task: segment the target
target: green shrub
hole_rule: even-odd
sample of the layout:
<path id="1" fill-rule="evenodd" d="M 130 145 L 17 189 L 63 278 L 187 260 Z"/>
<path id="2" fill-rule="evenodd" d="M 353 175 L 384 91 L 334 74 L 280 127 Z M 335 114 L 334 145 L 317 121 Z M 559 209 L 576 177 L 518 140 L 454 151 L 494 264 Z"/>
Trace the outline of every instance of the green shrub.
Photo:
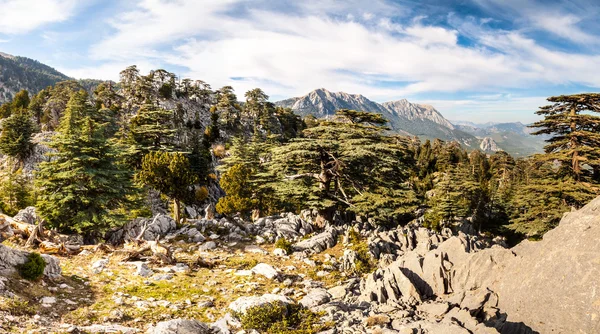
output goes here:
<path id="1" fill-rule="evenodd" d="M 27 261 L 18 267 L 20 275 L 24 278 L 30 280 L 36 280 L 42 276 L 46 265 L 46 263 L 40 254 L 32 252 L 27 256 Z"/>
<path id="2" fill-rule="evenodd" d="M 354 228 L 348 229 L 348 238 L 350 243 L 352 244 L 351 249 L 355 251 L 357 255 L 355 263 L 356 272 L 359 274 L 365 274 L 371 272 L 376 267 L 372 259 L 370 254 L 368 245 L 363 239 L 361 235 Z"/>
<path id="3" fill-rule="evenodd" d="M 325 330 L 327 326 L 318 324 L 320 316 L 298 304 L 287 304 L 277 301 L 272 303 L 268 303 L 250 308 L 243 314 L 237 313 L 233 315 L 240 319 L 243 330 L 255 329 L 262 333 L 277 334 L 310 334 L 319 332 Z"/>
<path id="4" fill-rule="evenodd" d="M 275 246 L 277 248 L 283 249 L 288 255 L 292 253 L 293 252 L 292 243 L 284 238 L 281 238 L 276 241 Z"/>
<path id="5" fill-rule="evenodd" d="M 0 301 L 0 310 L 7 312 L 14 316 L 24 316 L 28 315 L 31 316 L 36 314 L 36 311 L 34 307 L 30 305 L 28 301 L 15 298 L 7 298 Z"/>

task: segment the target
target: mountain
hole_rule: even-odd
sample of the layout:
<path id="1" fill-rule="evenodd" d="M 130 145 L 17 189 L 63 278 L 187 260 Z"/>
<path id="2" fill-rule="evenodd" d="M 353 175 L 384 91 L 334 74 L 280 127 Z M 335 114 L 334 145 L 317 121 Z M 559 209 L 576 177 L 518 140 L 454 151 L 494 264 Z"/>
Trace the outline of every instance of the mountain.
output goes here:
<path id="1" fill-rule="evenodd" d="M 60 81 L 69 80 L 70 78 L 54 69 L 35 60 L 23 57 L 15 56 L 0 52 L 0 104 L 11 100 L 15 93 L 23 89 L 28 90 L 31 95 L 43 89 Z"/>
<path id="2" fill-rule="evenodd" d="M 478 148 L 479 140 L 472 135 L 456 128 L 432 106 L 412 103 L 404 99 L 396 101 L 386 102 L 381 104 L 370 100 L 362 95 L 339 92 L 331 92 L 322 88 L 313 91 L 304 96 L 287 99 L 274 103 L 279 106 L 291 108 L 296 113 L 302 116 L 312 115 L 319 118 L 331 117 L 339 109 L 352 109 L 380 113 L 387 119 L 392 130 L 401 134 L 418 136 L 422 138 L 432 139 L 437 138 L 444 140 L 455 140 L 468 148 Z"/>
<path id="3" fill-rule="evenodd" d="M 454 124 L 462 124 L 455 127 L 480 139 L 488 138 L 494 142 L 501 149 L 516 157 L 522 157 L 537 153 L 542 153 L 546 142 L 547 136 L 535 136 L 531 134 L 534 130 L 520 122 L 504 123 L 493 123 L 479 124 L 463 121 L 454 121 Z"/>

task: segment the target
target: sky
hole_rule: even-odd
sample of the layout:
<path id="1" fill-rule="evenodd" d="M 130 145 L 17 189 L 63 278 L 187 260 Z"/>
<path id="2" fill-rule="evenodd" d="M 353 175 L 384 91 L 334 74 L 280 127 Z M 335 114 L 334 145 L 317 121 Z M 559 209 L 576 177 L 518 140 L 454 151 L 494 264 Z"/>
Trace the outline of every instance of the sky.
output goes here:
<path id="1" fill-rule="evenodd" d="M 134 63 L 143 73 L 163 67 L 182 78 L 201 79 L 215 88 L 232 85 L 241 100 L 246 90 L 260 86 L 274 101 L 304 95 L 317 88 L 361 94 L 374 101 L 383 102 L 405 98 L 412 102 L 432 104 L 448 119 L 478 122 L 530 122 L 537 119 L 535 112 L 548 96 L 600 91 L 600 0 L 316 0 L 0 0 L 0 52 L 36 59 L 72 77 L 118 80 L 120 71 Z"/>

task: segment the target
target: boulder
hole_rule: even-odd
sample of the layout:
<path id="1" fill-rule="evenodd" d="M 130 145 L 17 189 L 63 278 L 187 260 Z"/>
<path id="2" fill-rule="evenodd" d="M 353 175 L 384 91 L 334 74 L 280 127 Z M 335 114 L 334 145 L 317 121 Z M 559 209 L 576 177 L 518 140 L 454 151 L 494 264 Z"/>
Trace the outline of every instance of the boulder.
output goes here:
<path id="1" fill-rule="evenodd" d="M 32 225 L 36 224 L 38 218 L 35 207 L 27 207 L 27 208 L 20 210 L 13 218 L 16 222 L 20 222 Z"/>
<path id="2" fill-rule="evenodd" d="M 106 235 L 107 242 L 113 245 L 118 245 L 136 238 L 141 232 L 144 226 L 148 226 L 141 239 L 148 240 L 155 240 L 159 237 L 163 237 L 176 229 L 176 223 L 170 216 L 163 214 L 159 214 L 153 218 L 137 218 L 131 222 L 117 229 L 111 231 Z"/>
<path id="3" fill-rule="evenodd" d="M 17 266 L 26 262 L 29 252 L 19 250 L 0 244 L 0 273 L 8 274 L 15 273 Z M 55 277 L 60 276 L 62 272 L 58 258 L 45 254 L 41 254 L 42 257 L 46 263 L 46 266 L 43 273 L 48 277 Z"/>
<path id="4" fill-rule="evenodd" d="M 331 226 L 326 228 L 324 232 L 317 234 L 308 239 L 299 242 L 293 245 L 293 249 L 296 251 L 307 251 L 310 253 L 319 253 L 327 249 L 335 246 L 337 242 L 337 238 L 341 231 L 337 228 Z"/>
<path id="5" fill-rule="evenodd" d="M 261 275 L 269 279 L 276 279 L 279 277 L 279 273 L 275 268 L 270 265 L 264 263 L 260 263 L 251 269 L 252 272 L 256 274 Z"/>
<path id="6" fill-rule="evenodd" d="M 298 302 L 302 305 L 307 308 L 312 308 L 326 303 L 330 301 L 331 295 L 325 289 L 321 288 L 317 288 L 312 290 Z"/>
<path id="7" fill-rule="evenodd" d="M 244 313 L 250 308 L 263 305 L 269 303 L 277 302 L 281 302 L 287 305 L 294 304 L 294 301 L 287 297 L 281 295 L 271 294 L 267 294 L 260 296 L 247 296 L 238 298 L 237 300 L 231 303 L 228 307 L 231 311 L 239 313 Z"/>
<path id="8" fill-rule="evenodd" d="M 149 328 L 147 332 L 149 334 L 213 334 L 213 330 L 207 325 L 196 320 L 175 319 L 172 320 L 161 322 Z"/>

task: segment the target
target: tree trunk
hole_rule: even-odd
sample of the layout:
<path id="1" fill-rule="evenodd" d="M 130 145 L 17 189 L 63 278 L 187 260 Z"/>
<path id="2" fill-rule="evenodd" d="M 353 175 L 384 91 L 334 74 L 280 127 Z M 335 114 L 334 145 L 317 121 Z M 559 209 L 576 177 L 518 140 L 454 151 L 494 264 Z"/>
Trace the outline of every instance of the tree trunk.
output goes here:
<path id="1" fill-rule="evenodd" d="M 180 201 L 174 198 L 173 203 L 174 218 L 177 225 L 179 225 L 180 221 Z"/>
<path id="2" fill-rule="evenodd" d="M 572 118 L 570 124 L 571 133 L 570 146 L 573 151 L 572 156 L 572 167 L 577 181 L 580 181 L 580 174 L 581 172 L 580 167 L 578 149 L 577 151 L 578 143 L 577 138 L 572 134 L 577 131 L 577 125 L 574 118 Z M 577 116 L 576 106 L 574 104 L 571 109 L 570 116 L 572 117 Z"/>

